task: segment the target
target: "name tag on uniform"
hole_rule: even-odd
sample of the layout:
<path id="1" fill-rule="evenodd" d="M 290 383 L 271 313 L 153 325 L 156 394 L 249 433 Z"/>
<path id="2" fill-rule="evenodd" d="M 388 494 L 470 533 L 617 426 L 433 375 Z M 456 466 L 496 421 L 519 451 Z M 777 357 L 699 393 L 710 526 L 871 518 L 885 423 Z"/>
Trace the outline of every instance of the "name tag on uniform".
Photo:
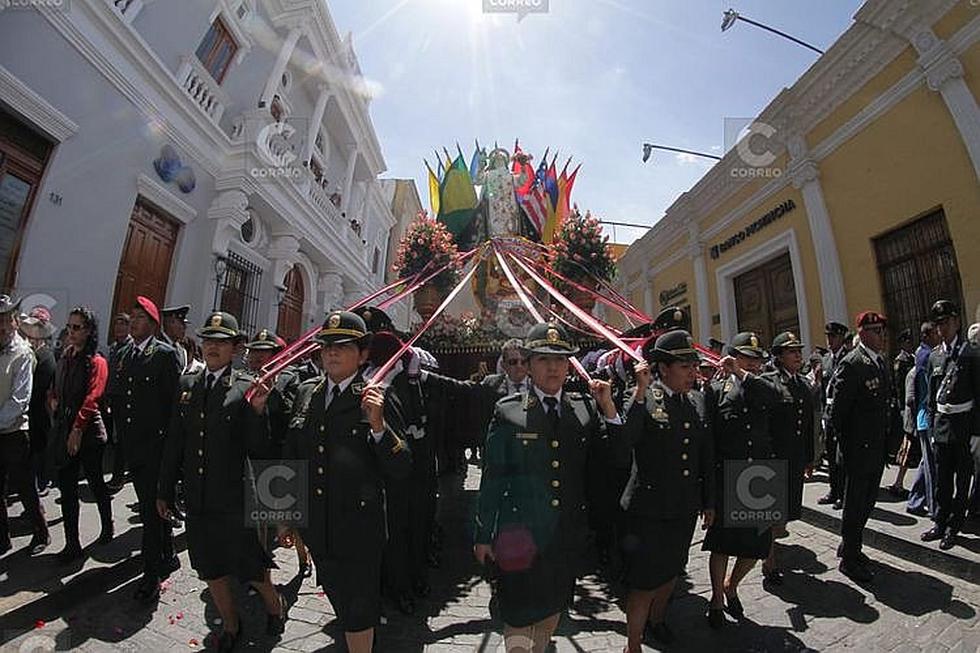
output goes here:
<path id="1" fill-rule="evenodd" d="M 516 438 L 522 440 L 535 440 L 539 438 L 539 434 L 534 432 L 516 432 Z"/>

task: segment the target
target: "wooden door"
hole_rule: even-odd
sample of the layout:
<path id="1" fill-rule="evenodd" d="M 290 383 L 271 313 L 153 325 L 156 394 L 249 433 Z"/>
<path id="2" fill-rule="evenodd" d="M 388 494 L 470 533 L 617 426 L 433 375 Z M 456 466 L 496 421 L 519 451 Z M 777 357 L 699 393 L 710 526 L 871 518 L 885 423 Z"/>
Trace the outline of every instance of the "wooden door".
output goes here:
<path id="1" fill-rule="evenodd" d="M 0 268 L 3 272 L 4 289 L 12 288 L 16 283 L 16 268 L 26 223 L 36 199 L 38 189 L 53 148 L 51 143 L 0 107 Z"/>
<path id="2" fill-rule="evenodd" d="M 292 342 L 301 335 L 303 326 L 302 322 L 305 291 L 302 276 L 297 266 L 294 266 L 287 274 L 284 280 L 284 284 L 286 289 L 279 307 L 276 333 L 288 342 Z"/>
<path id="3" fill-rule="evenodd" d="M 799 319 L 791 260 L 787 253 L 738 276 L 734 280 L 738 331 L 753 331 L 759 334 L 768 345 L 776 335 L 784 331 L 791 331 L 799 335 Z"/>
<path id="4" fill-rule="evenodd" d="M 128 311 L 134 304 L 136 295 L 146 296 L 161 308 L 166 298 L 166 293 L 178 229 L 177 223 L 139 197 L 133 210 L 119 266 L 113 304 L 113 315 L 121 311 Z"/>

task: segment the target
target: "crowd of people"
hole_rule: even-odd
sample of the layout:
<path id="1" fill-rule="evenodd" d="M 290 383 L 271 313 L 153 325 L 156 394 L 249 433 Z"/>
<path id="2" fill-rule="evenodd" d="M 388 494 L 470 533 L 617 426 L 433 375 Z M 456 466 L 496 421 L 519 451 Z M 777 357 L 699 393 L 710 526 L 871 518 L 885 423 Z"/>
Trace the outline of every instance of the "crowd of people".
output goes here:
<path id="1" fill-rule="evenodd" d="M 15 492 L 33 529 L 29 553 L 37 555 L 51 543 L 40 498 L 54 482 L 59 490 L 66 545 L 57 558 L 65 565 L 86 555 L 79 534 L 78 478 L 85 476 L 102 524 L 96 547 L 114 539 L 112 495 L 132 481 L 142 525 L 142 575 L 133 598 L 147 604 L 159 599 L 161 581 L 180 567 L 172 531 L 184 526 L 191 567 L 208 586 L 223 627 L 206 641 L 215 650 L 233 650 L 241 632 L 232 581 L 249 582 L 265 604 L 268 634 L 282 633 L 289 608 L 270 578 L 277 548 L 295 548 L 303 575 L 314 573 L 335 610 L 351 652 L 371 651 L 385 596 L 409 615 L 416 600 L 429 594 L 428 569 L 439 561 L 438 476 L 452 469 L 463 445 L 471 446 L 482 470 L 474 524 L 474 555 L 494 589 L 493 611 L 504 623 L 508 651 L 543 651 L 573 596 L 575 582 L 595 560 L 609 565 L 626 585 L 627 652 L 635 653 L 646 634 L 665 644 L 675 640 L 666 618 L 673 586 L 686 567 L 694 532 L 700 519 L 712 588 L 706 620 L 715 629 L 744 614 L 738 587 L 759 561 L 765 583 L 783 583 L 776 540 L 788 535 L 787 524 L 801 517 L 804 482 L 825 458 L 830 490 L 818 501 L 841 511 L 840 571 L 858 583 L 873 582 L 873 563 L 863 551 L 862 538 L 888 462 L 898 466 L 891 492 L 904 495 L 903 478 L 916 470 L 906 510 L 934 521 L 921 538 L 951 549 L 966 519 L 980 507 L 980 348 L 975 324 L 964 334 L 958 305 L 938 300 L 920 330 L 917 350 L 908 331 L 899 336 L 900 353 L 888 360 L 886 317 L 872 310 L 858 314 L 852 330 L 838 321 L 826 324 L 827 347 L 813 347 L 787 330 L 766 345 L 756 332 L 738 333 L 729 344 L 712 341 L 713 356 L 694 343 L 686 313 L 676 306 L 621 335 L 635 350 L 581 353 L 562 325 L 538 323 L 524 337 L 503 343 L 497 373 L 460 380 L 440 373 L 434 356 L 404 344 L 384 310 L 330 311 L 315 337 L 318 353 L 290 361 L 273 375 L 262 371 L 288 344 L 267 328 L 247 338 L 233 315 L 215 310 L 195 332 L 201 344 L 186 335 L 188 305 L 161 309 L 145 296 L 114 318 L 109 346 L 101 353 L 97 318 L 87 307 L 74 307 L 56 341 L 49 313 L 41 307 L 24 316 L 16 299 L 0 295 L 0 488 Z M 297 471 L 306 506 L 297 520 L 249 520 L 250 509 L 264 501 L 255 480 L 266 463 Z M 770 469 L 783 502 L 764 524 L 742 522 L 736 475 L 750 465 Z M 0 503 L 0 555 L 11 548 L 5 501 Z M 464 444 L 455 435 L 464 419 L 486 436 Z M 590 379 L 576 380 L 571 359 L 580 354 Z"/>

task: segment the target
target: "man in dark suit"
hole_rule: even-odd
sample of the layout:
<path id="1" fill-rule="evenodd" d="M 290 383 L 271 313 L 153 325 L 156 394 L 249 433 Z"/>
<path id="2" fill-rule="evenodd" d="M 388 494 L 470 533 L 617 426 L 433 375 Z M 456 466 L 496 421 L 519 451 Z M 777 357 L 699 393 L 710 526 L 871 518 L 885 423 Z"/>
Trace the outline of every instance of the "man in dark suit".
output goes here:
<path id="1" fill-rule="evenodd" d="M 539 650 L 544 651 L 562 613 L 571 602 L 576 578 L 582 571 L 588 529 L 586 507 L 586 463 L 589 457 L 616 445 L 625 454 L 628 450 L 618 431 L 622 422 L 612 401 L 609 382 L 594 380 L 590 384 L 591 396 L 562 390 L 569 370 L 569 357 L 578 351 L 561 327 L 553 323 L 542 323 L 530 328 L 523 348 L 529 356 L 532 386 L 520 394 L 512 394 L 498 402 L 486 441 L 486 456 L 477 505 L 474 553 L 481 565 L 494 561 L 501 573 L 497 591 L 507 650 Z M 607 435 L 606 423 L 617 424 L 608 428 L 617 432 Z"/>
<path id="2" fill-rule="evenodd" d="M 936 456 L 937 479 L 936 484 L 936 511 L 933 527 L 921 536 L 922 541 L 940 540 L 940 548 L 947 551 L 956 544 L 956 535 L 966 519 L 970 482 L 973 472 L 973 461 L 970 448 L 971 437 L 980 434 L 980 349 L 962 336 L 959 306 L 948 300 L 938 300 L 931 308 L 931 319 L 942 335 L 943 343 L 932 351 L 929 358 L 929 410 L 932 420 L 932 439 Z"/>
<path id="3" fill-rule="evenodd" d="M 831 381 L 838 364 L 848 352 L 845 342 L 849 327 L 839 322 L 831 321 L 824 325 L 828 351 L 823 355 L 816 380 L 820 383 L 822 390 L 822 419 L 825 442 L 824 450 L 827 462 L 830 488 L 826 495 L 818 499 L 819 504 L 833 504 L 835 509 L 841 509 L 843 502 L 843 493 L 845 480 L 843 468 L 840 464 L 838 453 L 838 438 L 830 418 L 831 392 Z"/>
<path id="4" fill-rule="evenodd" d="M 382 558 L 385 541 L 385 481 L 389 478 L 405 478 L 412 470 L 411 454 L 404 435 L 397 396 L 367 383 L 361 371 L 368 358 L 370 338 L 363 318 L 349 311 L 330 312 L 315 340 L 322 345 L 321 360 L 327 376 L 301 383 L 283 452 L 284 461 L 308 461 L 309 512 L 306 526 L 300 529 L 302 537 L 312 554 L 319 584 L 324 588 L 344 631 L 350 653 L 368 653 L 372 650 L 375 628 L 380 619 Z M 289 533 L 284 531 L 279 539 L 289 545 Z"/>
<path id="5" fill-rule="evenodd" d="M 159 581 L 178 568 L 179 563 L 175 554 L 170 522 L 160 518 L 155 505 L 160 464 L 166 432 L 169 426 L 178 380 L 178 366 L 174 349 L 154 335 L 159 327 L 160 315 L 156 305 L 146 297 L 138 296 L 131 312 L 130 331 L 133 340 L 120 351 L 114 368 L 109 371 L 112 378 L 112 411 L 115 431 L 124 451 L 133 478 L 142 526 L 142 541 L 143 577 L 136 590 L 136 599 L 149 602 L 159 597 Z"/>
<path id="6" fill-rule="evenodd" d="M 883 355 L 885 338 L 886 318 L 873 310 L 858 314 L 857 324 L 860 343 L 840 361 L 834 375 L 830 416 L 838 437 L 842 462 L 846 475 L 841 532 L 842 543 L 838 551 L 841 559 L 839 570 L 858 583 L 870 582 L 873 578 L 869 559 L 861 552 L 863 530 L 875 504 L 887 454 L 887 437 L 891 422 L 891 391 L 889 370 Z"/>
<path id="7" fill-rule="evenodd" d="M 164 307 L 160 312 L 163 321 L 162 339 L 173 347 L 175 351 L 178 367 L 181 374 L 187 370 L 189 362 L 188 352 L 184 345 L 184 340 L 186 333 L 187 316 L 191 305 Z"/>

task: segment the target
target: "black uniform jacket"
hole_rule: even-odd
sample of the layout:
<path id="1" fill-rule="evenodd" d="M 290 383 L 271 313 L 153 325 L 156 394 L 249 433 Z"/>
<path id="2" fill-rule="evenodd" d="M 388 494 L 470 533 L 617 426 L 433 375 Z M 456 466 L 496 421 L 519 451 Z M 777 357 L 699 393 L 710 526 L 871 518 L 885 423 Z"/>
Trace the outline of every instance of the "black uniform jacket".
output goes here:
<path id="1" fill-rule="evenodd" d="M 929 363 L 930 411 L 933 418 L 933 437 L 937 443 L 968 442 L 971 436 L 980 435 L 980 351 L 978 347 L 965 341 L 959 336 L 947 353 L 941 346 L 936 348 L 930 353 Z"/>
<path id="2" fill-rule="evenodd" d="M 713 467 L 713 444 L 706 416 L 704 396 L 698 391 L 689 391 L 684 399 L 677 393 L 672 394 L 658 381 L 648 386 L 643 402 L 636 402 L 630 397 L 626 402 L 627 416 L 625 430 L 633 448 L 636 476 L 628 488 L 623 502 L 631 513 L 658 519 L 684 518 L 704 509 L 714 508 L 715 478 Z"/>
<path id="3" fill-rule="evenodd" d="M 131 469 L 160 464 L 164 440 L 171 423 L 175 396 L 180 376 L 174 348 L 159 338 L 152 337 L 141 353 L 137 349 L 137 343 L 131 341 L 120 350 L 115 358 L 115 368 L 109 371 L 112 381 L 109 385 L 112 389 L 112 408 L 117 437 L 125 449 L 127 462 Z"/>
<path id="4" fill-rule="evenodd" d="M 361 408 L 361 392 L 366 384 L 359 372 L 346 389 L 325 408 L 328 383 L 325 377 L 308 380 L 300 385 L 282 453 L 283 460 L 307 461 L 309 508 L 308 524 L 301 531 L 304 541 L 318 559 L 330 558 L 355 561 L 379 561 L 385 540 L 384 486 L 386 477 L 404 478 L 411 472 L 412 458 L 403 430 L 402 419 L 396 395 L 391 391 L 386 392 L 384 408 L 385 430 L 379 442 L 375 441 Z"/>
<path id="5" fill-rule="evenodd" d="M 882 357 L 880 365 L 874 361 L 863 346 L 858 346 L 847 354 L 840 362 L 834 376 L 831 409 L 832 422 L 838 434 L 844 463 L 849 473 L 873 473 L 884 464 L 886 456 L 886 443 L 890 426 L 891 390 L 887 365 Z"/>
<path id="6" fill-rule="evenodd" d="M 247 459 L 273 459 L 276 453 L 267 415 L 258 415 L 244 397 L 254 378 L 245 372 L 228 368 L 214 383 L 210 391 L 206 391 L 206 370 L 182 376 L 167 437 L 159 479 L 158 496 L 172 505 L 177 478 L 182 476 L 185 500 L 188 514 L 194 516 L 238 511 L 245 520 L 244 511 L 246 488 L 251 485 Z"/>

